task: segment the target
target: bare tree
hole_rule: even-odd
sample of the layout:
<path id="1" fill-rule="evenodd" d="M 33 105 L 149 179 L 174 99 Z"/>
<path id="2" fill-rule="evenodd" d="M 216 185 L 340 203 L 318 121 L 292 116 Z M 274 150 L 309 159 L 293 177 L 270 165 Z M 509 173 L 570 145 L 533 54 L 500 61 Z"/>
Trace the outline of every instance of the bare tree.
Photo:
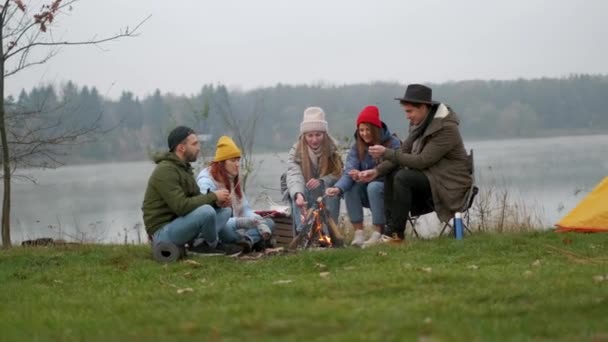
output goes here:
<path id="1" fill-rule="evenodd" d="M 219 86 L 212 99 L 214 105 L 225 125 L 227 127 L 236 143 L 242 150 L 241 162 L 242 166 L 241 185 L 245 192 L 246 190 L 247 181 L 257 166 L 253 156 L 253 148 L 255 144 L 256 128 L 258 122 L 262 115 L 263 101 L 258 97 L 256 97 L 254 106 L 250 115 L 234 112 L 227 89 L 223 86 Z"/>
<path id="2" fill-rule="evenodd" d="M 96 37 L 74 41 L 60 41 L 53 38 L 51 27 L 56 17 L 69 11 L 78 0 L 49 0 L 38 9 L 31 8 L 41 2 L 17 0 L 2 0 L 0 7 L 0 138 L 2 157 L 3 181 L 2 232 L 2 242 L 3 248 L 11 247 L 10 226 L 11 192 L 11 178 L 15 170 L 21 166 L 39 166 L 46 167 L 57 164 L 62 146 L 80 143 L 91 138 L 91 134 L 102 132 L 98 119 L 83 126 L 79 125 L 58 113 L 58 108 L 45 108 L 45 100 L 39 108 L 31 109 L 20 108 L 12 101 L 5 101 L 5 82 L 12 76 L 27 68 L 46 63 L 57 54 L 61 46 L 97 45 L 123 38 L 136 36 L 140 27 L 147 19 L 142 21 L 132 29 L 126 28 L 115 34 L 100 38 Z M 48 110 L 50 115 L 43 117 L 44 110 Z"/>

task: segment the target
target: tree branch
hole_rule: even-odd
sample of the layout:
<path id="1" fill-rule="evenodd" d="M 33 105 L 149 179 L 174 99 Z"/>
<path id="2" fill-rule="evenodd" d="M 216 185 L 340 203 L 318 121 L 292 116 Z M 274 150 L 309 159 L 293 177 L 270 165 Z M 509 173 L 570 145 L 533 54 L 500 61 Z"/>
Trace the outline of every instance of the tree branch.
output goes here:
<path id="1" fill-rule="evenodd" d="M 66 46 L 89 45 L 94 45 L 103 43 L 115 40 L 120 38 L 131 37 L 136 37 L 139 35 L 137 32 L 140 27 L 152 16 L 150 15 L 140 22 L 135 27 L 132 31 L 126 30 L 125 32 L 121 32 L 112 36 L 100 39 L 93 39 L 86 41 L 76 41 L 70 42 L 71 41 L 56 42 L 32 42 L 12 52 L 4 55 L 5 60 L 7 60 L 19 53 L 25 50 L 28 50 L 34 47 L 43 46 Z"/>

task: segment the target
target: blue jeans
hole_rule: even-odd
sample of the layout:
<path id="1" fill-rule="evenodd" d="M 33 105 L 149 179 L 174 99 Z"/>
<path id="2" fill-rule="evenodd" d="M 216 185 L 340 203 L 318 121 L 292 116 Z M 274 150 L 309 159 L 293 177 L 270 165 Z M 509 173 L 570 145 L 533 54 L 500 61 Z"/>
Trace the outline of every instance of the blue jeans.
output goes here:
<path id="1" fill-rule="evenodd" d="M 328 187 L 332 187 L 334 184 L 324 184 L 324 185 L 312 190 L 305 189 L 304 196 L 308 209 L 316 205 L 316 201 L 318 197 L 324 196 L 325 190 Z M 340 206 L 340 196 L 329 197 L 329 196 L 325 198 L 325 203 L 330 215 L 333 219 L 336 224 L 338 223 L 339 214 Z M 295 199 L 290 199 L 291 203 L 293 223 L 294 225 L 295 233 L 299 233 L 302 228 L 302 223 L 300 219 L 301 212 L 299 207 L 295 206 Z"/>
<path id="2" fill-rule="evenodd" d="M 231 209 L 227 208 L 221 208 L 216 211 L 211 205 L 203 205 L 184 216 L 175 219 L 158 230 L 153 235 L 153 242 L 163 241 L 172 242 L 180 247 L 189 242 L 200 238 L 209 244 L 214 245 L 218 240 L 218 228 L 224 226 L 226 222 L 231 215 Z"/>
<path id="3" fill-rule="evenodd" d="M 256 226 L 245 227 L 243 228 L 237 228 L 235 220 L 227 220 L 227 222 L 219 231 L 219 238 L 222 242 L 229 243 L 234 243 L 242 237 L 237 230 L 242 229 L 245 231 L 245 234 L 251 241 L 254 244 L 262 240 L 262 236 Z M 263 220 L 273 233 L 275 225 L 273 220 L 269 218 Z"/>
<path id="4" fill-rule="evenodd" d="M 384 182 L 374 181 L 369 183 L 357 183 L 348 191 L 344 195 L 348 214 L 351 222 L 354 223 L 363 223 L 363 207 L 370 208 L 372 215 L 372 223 L 375 225 L 384 225 L 386 222 L 384 208 Z"/>

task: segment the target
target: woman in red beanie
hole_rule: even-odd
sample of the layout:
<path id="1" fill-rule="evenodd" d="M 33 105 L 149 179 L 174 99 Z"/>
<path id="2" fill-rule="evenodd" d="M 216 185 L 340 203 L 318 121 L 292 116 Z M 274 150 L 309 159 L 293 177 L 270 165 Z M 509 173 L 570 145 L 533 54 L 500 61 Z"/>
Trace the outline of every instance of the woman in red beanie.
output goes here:
<path id="1" fill-rule="evenodd" d="M 371 157 L 368 152 L 368 146 L 383 145 L 389 148 L 396 149 L 400 147 L 400 141 L 392 135 L 385 123 L 380 120 L 379 109 L 375 106 L 366 106 L 360 113 L 356 120 L 355 144 L 351 147 L 343 174 L 335 186 L 327 189 L 325 193 L 329 196 L 344 195 L 348 214 L 355 229 L 355 235 L 351 245 L 366 247 L 379 242 L 385 222 L 384 202 L 383 198 L 384 190 L 384 178 L 375 179 L 370 182 L 363 182 L 359 177 L 359 172 L 375 168 L 379 161 Z M 363 230 L 363 207 L 371 208 L 372 220 L 375 230 L 366 241 Z"/>

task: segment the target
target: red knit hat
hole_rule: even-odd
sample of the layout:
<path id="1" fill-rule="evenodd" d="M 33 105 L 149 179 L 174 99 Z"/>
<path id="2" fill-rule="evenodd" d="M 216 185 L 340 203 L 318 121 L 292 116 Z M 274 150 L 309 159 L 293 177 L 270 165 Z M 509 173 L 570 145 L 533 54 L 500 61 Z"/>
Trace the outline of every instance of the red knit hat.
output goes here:
<path id="1" fill-rule="evenodd" d="M 382 124 L 380 118 L 379 109 L 375 106 L 366 106 L 360 113 L 357 119 L 356 123 L 357 127 L 362 123 L 368 123 L 377 127 L 382 128 Z"/>

